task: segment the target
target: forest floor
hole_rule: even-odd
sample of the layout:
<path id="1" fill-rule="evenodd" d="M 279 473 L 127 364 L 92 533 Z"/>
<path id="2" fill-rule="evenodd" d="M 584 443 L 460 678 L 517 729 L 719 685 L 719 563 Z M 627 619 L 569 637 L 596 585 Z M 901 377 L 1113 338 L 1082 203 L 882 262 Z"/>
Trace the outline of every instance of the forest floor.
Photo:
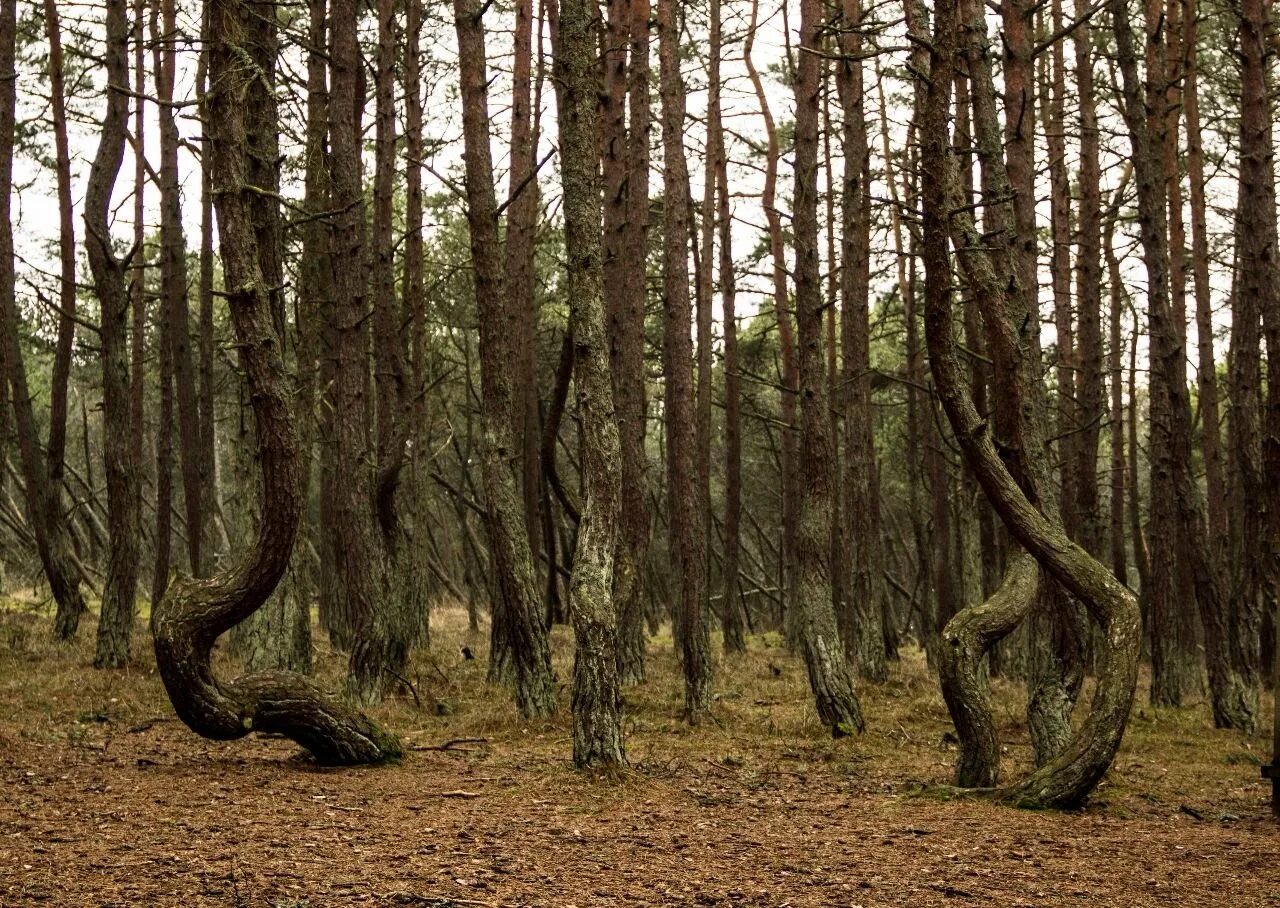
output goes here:
<path id="1" fill-rule="evenodd" d="M 520 722 L 506 692 L 485 686 L 483 659 L 463 659 L 464 645 L 483 655 L 485 635 L 469 632 L 462 610 L 434 613 L 432 648 L 414 661 L 414 689 L 375 711 L 412 749 L 401 765 L 370 769 L 322 769 L 308 763 L 289 741 L 256 737 L 229 743 L 204 742 L 173 718 L 140 625 L 135 666 L 117 673 L 92 670 L 93 619 L 82 626 L 80 644 L 57 648 L 48 639 L 48 618 L 15 605 L 0 615 L 0 906 L 226 906 L 230 908 L 316 908 L 334 906 L 865 906 L 1280 906 L 1280 836 L 1259 771 L 1267 736 L 1214 731 L 1202 702 L 1181 710 L 1152 710 L 1141 692 L 1121 754 L 1087 809 L 1070 813 L 1020 811 L 965 799 L 943 800 L 920 791 L 949 780 L 955 753 L 945 706 L 918 652 L 908 653 L 885 685 L 861 689 L 868 730 L 860 738 L 831 742 L 813 715 L 803 668 L 774 636 L 752 637 L 748 656 L 717 665 L 715 720 L 693 730 L 680 722 L 681 686 L 668 640 L 653 641 L 649 682 L 627 692 L 626 723 L 629 771 L 619 779 L 593 778 L 571 768 L 567 685 L 573 644 L 567 628 L 554 631 L 561 713 L 547 722 Z M 1029 755 L 1021 685 L 995 681 L 1009 776 L 1025 770 Z M 321 680 L 337 687 L 345 662 L 317 633 L 317 669 Z"/>

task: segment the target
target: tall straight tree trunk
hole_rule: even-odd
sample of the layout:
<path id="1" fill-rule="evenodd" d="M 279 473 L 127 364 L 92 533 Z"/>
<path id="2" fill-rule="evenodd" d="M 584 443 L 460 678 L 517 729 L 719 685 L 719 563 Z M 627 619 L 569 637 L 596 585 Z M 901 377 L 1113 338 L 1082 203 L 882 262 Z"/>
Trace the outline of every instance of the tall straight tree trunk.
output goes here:
<path id="1" fill-rule="evenodd" d="M 40 452 L 31 392 L 28 385 L 19 336 L 19 316 L 16 299 L 12 221 L 13 155 L 16 142 L 16 3 L 0 3 L 0 131 L 0 345 L 0 359 L 5 371 L 0 380 L 6 385 L 13 409 L 14 424 L 27 500 L 27 505 L 40 560 L 56 604 L 54 633 L 56 640 L 73 640 L 86 607 L 79 589 L 79 573 L 74 566 L 63 513 L 61 489 L 50 481 L 46 461 Z"/>
<path id="2" fill-rule="evenodd" d="M 352 0 L 335 0 L 331 3 L 330 92 L 331 203 L 336 213 L 333 222 L 334 301 L 332 316 L 334 339 L 332 388 L 334 464 L 331 535 L 328 554 L 335 559 L 341 622 L 350 630 L 351 644 L 348 695 L 365 703 L 378 701 L 384 691 L 390 629 L 375 581 L 380 553 L 372 507 L 377 453 L 370 446 L 366 423 L 371 405 L 367 395 L 368 291 L 365 273 L 364 213 L 359 119 L 364 100 L 361 57 L 357 37 L 360 4 Z"/>
<path id="3" fill-rule="evenodd" d="M 198 302 L 198 370 L 199 386 L 198 469 L 202 492 L 202 517 L 206 534 L 212 517 L 220 511 L 216 448 L 215 376 L 214 367 L 216 352 L 214 316 L 214 217 L 211 169 L 203 138 L 201 148 L 201 206 Z M 197 95 L 202 98 L 208 91 L 208 50 L 205 46 L 200 53 L 197 75 Z M 202 19 L 202 38 L 208 35 L 210 6 L 206 3 Z M 208 552 L 202 540 L 202 560 L 208 559 Z M 138 135 L 139 151 L 142 139 Z"/>
<path id="4" fill-rule="evenodd" d="M 736 303 L 737 281 L 732 244 L 732 217 L 728 161 L 719 84 L 721 80 L 721 55 L 723 51 L 722 0 L 711 0 L 711 49 L 709 84 L 715 86 L 714 101 L 709 100 L 708 127 L 711 161 L 715 171 L 716 207 L 719 247 L 718 269 L 723 321 L 725 417 L 724 444 L 725 505 L 723 578 L 721 618 L 725 654 L 745 653 L 740 570 L 741 549 L 742 473 L 741 381 L 738 348 Z"/>
<path id="5" fill-rule="evenodd" d="M 871 205 L 870 148 L 866 122 L 861 0 L 842 0 L 839 50 L 845 58 L 837 65 L 837 81 L 843 118 L 842 143 L 845 170 L 842 188 L 842 227 L 841 312 L 842 384 L 844 388 L 844 520 L 851 570 L 847 591 L 854 619 L 854 663 L 861 677 L 878 682 L 887 679 L 882 623 L 884 590 L 880 538 L 880 516 L 871 393 L 870 324 Z"/>
<path id="6" fill-rule="evenodd" d="M 114 254 L 110 229 L 111 198 L 124 155 L 129 112 L 128 93 L 128 24 L 125 0 L 110 0 L 107 6 L 107 32 L 106 73 L 110 86 L 98 150 L 91 169 L 85 200 L 86 246 L 95 289 L 101 308 L 101 361 L 103 377 L 103 430 L 108 499 L 110 546 L 107 578 L 104 585 L 95 664 L 101 667 L 119 667 L 127 662 L 135 608 L 140 527 L 140 464 L 133 460 L 130 439 L 128 335 L 129 299 L 124 286 L 124 263 Z"/>
<path id="7" fill-rule="evenodd" d="M 622 522 L 614 594 L 619 616 L 619 670 L 623 683 L 637 683 L 645 679 L 644 570 L 650 535 L 650 515 L 646 489 L 644 329 L 645 325 L 648 204 L 648 106 L 649 4 L 640 0 L 613 0 L 608 6 L 607 48 L 605 57 L 604 176 L 605 207 L 604 250 L 605 293 L 610 341 L 610 359 L 622 451 Z M 628 104 L 632 123 L 627 129 Z"/>
<path id="8" fill-rule="evenodd" d="M 796 317 L 799 339 L 800 453 L 803 475 L 798 506 L 794 581 L 791 585 L 790 625 L 801 648 L 820 720 L 836 738 L 863 731 L 864 722 L 836 625 L 831 590 L 830 538 L 839 487 L 829 411 L 829 391 L 823 352 L 822 319 L 824 304 L 820 282 L 818 246 L 817 187 L 822 3 L 818 0 L 802 0 L 799 31 L 801 52 L 797 68 L 794 221 L 796 256 Z"/>
<path id="9" fill-rule="evenodd" d="M 667 451 L 669 552 L 674 593 L 673 599 L 685 681 L 685 716 L 692 724 L 700 721 L 710 706 L 711 658 L 704 605 L 706 580 L 705 517 L 698 485 L 695 419 L 694 354 L 690 328 L 692 314 L 688 254 L 690 237 L 688 171 L 683 144 L 686 121 L 685 90 L 680 72 L 680 24 L 678 4 L 670 0 L 659 0 L 657 11 L 662 104 L 662 135 L 664 170 L 663 291 L 664 314 L 663 357 Z"/>
<path id="10" fill-rule="evenodd" d="M 1280 285 L 1280 269 L 1278 265 L 1274 154 L 1274 116 L 1267 51 L 1269 38 L 1275 38 L 1271 0 L 1248 0 L 1241 4 L 1240 44 L 1243 49 L 1241 154 L 1250 174 L 1258 174 L 1259 183 L 1250 188 L 1248 228 L 1252 235 L 1252 252 L 1263 275 L 1259 302 L 1267 352 L 1268 376 L 1263 425 L 1262 470 L 1266 519 L 1263 570 L 1272 603 L 1269 639 L 1261 647 L 1254 643 L 1255 632 L 1262 623 L 1255 600 L 1237 603 L 1235 649 L 1243 675 L 1252 682 L 1259 654 L 1275 667 L 1273 678 L 1280 677 L 1280 660 L 1277 656 L 1277 638 L 1280 634 L 1280 609 L 1275 604 L 1280 596 Z M 1280 781 L 1273 779 L 1272 809 L 1280 816 Z M 1276 708 L 1274 734 L 1280 753 L 1280 707 Z"/>
<path id="11" fill-rule="evenodd" d="M 1193 679 L 1187 678 L 1173 634 L 1179 629 L 1179 600 L 1193 593 L 1204 627 L 1206 656 L 1215 721 L 1219 726 L 1252 728 L 1257 696 L 1232 659 L 1226 609 L 1208 550 L 1200 493 L 1190 472 L 1190 408 L 1186 390 L 1183 348 L 1170 294 L 1168 233 L 1157 132 L 1143 100 L 1126 0 L 1110 0 L 1123 81 L 1124 114 L 1132 148 L 1143 252 L 1148 274 L 1152 358 L 1151 399 L 1152 538 L 1160 543 L 1153 549 L 1151 604 L 1154 703 L 1176 704 Z M 1148 97 L 1154 91 L 1148 67 Z"/>
<path id="12" fill-rule="evenodd" d="M 458 37 L 469 223 L 480 334 L 483 421 L 482 464 L 490 558 L 511 638 L 516 677 L 516 703 L 525 718 L 551 714 L 556 706 L 547 633 L 542 619 L 541 588 L 524 520 L 523 504 L 514 465 L 520 463 L 522 448 L 517 428 L 522 426 L 522 409 L 509 371 L 520 317 L 508 298 L 501 258 L 497 205 L 489 135 L 486 61 L 481 0 L 455 0 L 454 9 Z"/>
<path id="13" fill-rule="evenodd" d="M 1280 580 L 1276 567 L 1280 501 L 1272 484 L 1280 480 L 1280 392 L 1276 378 L 1280 354 L 1280 326 L 1277 322 L 1277 238 L 1272 109 L 1267 65 L 1268 3 L 1263 0 L 1247 0 L 1239 6 L 1238 36 L 1241 54 L 1240 163 L 1237 233 L 1237 271 L 1232 315 L 1233 333 L 1232 364 L 1233 380 L 1239 369 L 1239 399 L 1233 400 L 1233 423 L 1239 421 L 1232 448 L 1239 444 L 1237 477 L 1242 524 L 1237 555 L 1243 571 L 1233 599 L 1234 612 L 1222 615 L 1220 631 L 1230 634 L 1229 647 L 1240 682 L 1246 689 L 1245 708 L 1256 708 L 1256 686 L 1259 679 L 1263 599 L 1257 593 L 1263 588 L 1273 600 Z M 1253 714 L 1223 713 L 1214 697 L 1215 722 L 1221 727 L 1253 729 Z M 1264 327 L 1267 344 L 1266 400 L 1261 400 L 1259 376 L 1259 320 Z M 1257 407 L 1261 402 L 1264 416 L 1259 444 Z M 1206 643 L 1211 631 L 1206 617 Z"/>
<path id="14" fill-rule="evenodd" d="M 1085 540 L 1084 522 L 1087 508 L 1096 510 L 1096 479 L 1087 491 L 1080 469 L 1079 445 L 1083 424 L 1080 419 L 1077 378 L 1082 376 L 1076 352 L 1075 325 L 1072 296 L 1071 249 L 1072 224 L 1071 189 L 1066 155 L 1065 112 L 1065 41 L 1055 41 L 1046 57 L 1040 57 L 1041 112 L 1048 155 L 1050 183 L 1050 279 L 1056 335 L 1056 429 L 1060 475 L 1059 514 L 1068 533 L 1090 551 L 1095 551 Z M 1062 0 L 1051 0 L 1048 23 L 1055 34 L 1063 27 Z"/>
<path id="15" fill-rule="evenodd" d="M 1210 256 L 1207 217 L 1205 159 L 1199 113 L 1198 68 L 1198 0 L 1183 0 L 1183 44 L 1186 63 L 1183 84 L 1183 105 L 1187 138 L 1186 159 L 1191 217 L 1192 246 L 1191 263 L 1194 282 L 1198 364 L 1198 396 L 1201 419 L 1201 447 L 1204 464 L 1208 528 L 1214 554 L 1225 551 L 1222 544 L 1228 538 L 1227 493 L 1221 446 L 1221 425 L 1210 277 Z"/>
<path id="16" fill-rule="evenodd" d="M 1075 265 L 1076 306 L 1078 314 L 1077 361 L 1078 366 L 1076 415 L 1078 431 L 1076 449 L 1081 545 L 1095 557 L 1102 557 L 1104 533 L 1099 499 L 1098 452 L 1106 409 L 1101 315 L 1102 309 L 1102 222 L 1100 141 L 1093 70 L 1095 59 L 1090 25 L 1085 19 L 1072 32 L 1075 54 L 1075 77 L 1078 102 L 1079 156 L 1079 211 L 1077 256 Z M 1119 496 L 1114 495 L 1114 480 L 1123 478 L 1123 446 L 1118 445 L 1121 468 L 1117 474 L 1114 432 L 1121 426 L 1113 414 L 1112 488 L 1114 513 L 1115 499 L 1123 500 L 1123 485 Z M 1061 84 L 1055 78 L 1057 105 L 1065 102 L 1065 76 Z M 1118 321 L 1113 320 L 1112 355 L 1118 357 Z M 1113 567 L 1119 566 L 1118 578 L 1123 581 L 1123 550 L 1119 559 L 1112 558 Z M 1084 0 L 1076 0 L 1076 18 L 1084 17 Z M 1118 369 L 1112 369 L 1113 393 L 1118 387 Z"/>
<path id="17" fill-rule="evenodd" d="M 44 7 L 47 39 L 49 43 L 49 69 L 51 104 L 54 133 L 59 219 L 60 282 L 58 323 L 50 390 L 48 439 L 46 445 L 46 472 L 51 494 L 60 512 L 62 507 L 62 492 L 65 470 L 68 388 L 73 351 L 77 302 L 74 215 L 61 38 L 61 31 L 56 2 L 46 0 Z"/>
<path id="18" fill-rule="evenodd" d="M 160 170 L 161 320 L 172 364 L 180 469 L 185 508 L 188 563 L 193 576 L 202 576 L 203 496 L 199 457 L 199 419 L 195 369 L 190 341 L 186 248 L 181 209 L 181 190 L 178 155 L 181 138 L 173 105 L 175 80 L 177 75 L 177 26 L 175 0 L 155 0 L 152 12 L 153 65 L 157 90 L 160 145 Z"/>
<path id="19" fill-rule="evenodd" d="M 594 4 L 583 0 L 564 0 L 560 10 L 557 72 L 563 91 L 560 113 L 560 139 L 570 316 L 578 410 L 584 443 L 583 477 L 586 490 L 573 558 L 570 605 L 576 641 L 573 687 L 573 755 L 577 766 L 618 767 L 624 762 L 621 716 L 622 699 L 617 667 L 617 612 L 612 596 L 621 499 L 621 454 L 609 368 L 601 252 L 601 185 L 598 173 L 599 97 L 603 90 L 598 63 Z"/>
<path id="20" fill-rule="evenodd" d="M 532 50 L 533 8 L 531 0 L 519 0 L 515 7 L 516 23 L 513 46 L 512 114 L 510 147 L 509 202 L 505 264 L 505 291 L 511 329 L 510 345 L 514 370 L 512 414 L 514 440 L 521 453 L 520 483 L 524 506 L 524 524 L 536 579 L 541 541 L 542 475 L 540 465 L 540 419 L 537 389 L 536 352 L 537 306 L 535 296 L 534 254 L 540 195 L 536 178 L 536 115 L 532 109 Z M 514 629 L 508 604 L 500 599 L 492 603 L 490 681 L 499 681 L 502 672 L 514 666 L 512 650 L 522 636 Z"/>
<path id="21" fill-rule="evenodd" d="M 1126 506 L 1127 468 L 1124 405 L 1124 343 L 1123 322 L 1126 297 L 1118 262 L 1113 251 L 1115 226 L 1118 218 L 1121 199 L 1128 175 L 1128 171 L 1113 196 L 1106 218 L 1102 246 L 1106 251 L 1108 274 L 1109 319 L 1110 445 L 1110 483 L 1109 538 L 1113 574 L 1123 583 L 1128 583 L 1126 532 Z"/>
<path id="22" fill-rule="evenodd" d="M 129 294 L 131 306 L 130 339 L 130 402 L 131 454 L 134 463 L 143 464 L 147 446 L 146 419 L 147 378 L 148 278 L 146 247 L 146 207 L 149 164 L 146 159 L 145 97 L 146 93 L 145 36 L 147 0 L 134 0 L 132 8 L 134 18 L 132 35 L 134 76 L 133 85 L 135 96 L 133 119 L 135 137 L 133 146 L 134 168 L 133 240 L 136 251 L 130 272 Z M 157 537 L 153 544 L 158 554 L 162 543 Z M 164 344 L 156 343 L 157 353 L 164 351 Z M 208 30 L 206 14 L 201 28 Z"/>
<path id="23" fill-rule="evenodd" d="M 778 327 L 781 364 L 780 413 L 782 424 L 781 490 L 782 506 L 782 534 L 779 563 L 779 589 L 789 589 L 794 564 L 800 479 L 797 422 L 798 379 L 796 341 L 787 282 L 787 265 L 781 213 L 777 206 L 777 186 L 781 152 L 777 129 L 762 78 L 754 63 L 753 50 L 759 25 L 759 0 L 752 0 L 751 18 L 745 38 L 743 52 L 744 62 L 759 105 L 766 134 L 766 161 L 761 203 L 766 216 L 771 264 L 772 304 Z"/>
<path id="24" fill-rule="evenodd" d="M 708 103 L 700 229 L 701 237 L 693 235 L 695 270 L 701 260 L 701 268 L 696 277 L 695 313 L 696 329 L 696 386 L 694 428 L 694 485 L 701 526 L 702 571 L 701 598 L 702 624 L 710 622 L 709 594 L 713 527 L 711 505 L 711 444 L 713 411 L 712 398 L 713 317 L 712 309 L 715 284 L 714 253 L 717 211 L 715 203 L 716 156 L 711 135 L 716 125 L 711 122 L 712 114 L 719 115 L 721 87 L 718 74 L 708 80 Z M 711 52 L 715 68 L 719 68 L 717 45 Z M 721 40 L 715 25 L 710 25 L 716 44 Z"/>

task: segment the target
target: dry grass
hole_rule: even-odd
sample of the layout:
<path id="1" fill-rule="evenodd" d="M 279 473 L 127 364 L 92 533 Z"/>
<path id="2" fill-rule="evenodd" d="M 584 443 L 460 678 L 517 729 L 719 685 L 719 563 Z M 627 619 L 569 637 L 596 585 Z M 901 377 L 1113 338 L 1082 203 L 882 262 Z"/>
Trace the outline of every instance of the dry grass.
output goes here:
<path id="1" fill-rule="evenodd" d="M 1267 736 L 1214 731 L 1202 702 L 1178 711 L 1136 706 L 1123 750 L 1087 811 L 1073 815 L 1033 815 L 971 802 L 940 803 L 916 792 L 949 780 L 955 754 L 946 709 L 920 653 L 909 652 L 885 685 L 861 690 L 868 731 L 857 739 L 832 742 L 813 714 L 803 668 L 775 634 L 753 637 L 747 656 L 717 663 L 713 720 L 693 729 L 680 721 L 682 688 L 668 636 L 651 641 L 650 681 L 625 694 L 629 771 L 619 779 L 592 779 L 571 767 L 567 680 L 571 676 L 572 634 L 557 627 L 552 642 L 562 710 L 550 721 L 519 721 L 507 691 L 484 684 L 486 635 L 468 633 L 463 611 L 443 608 L 433 615 L 432 644 L 410 667 L 412 685 L 375 712 L 414 749 L 403 767 L 325 773 L 296 760 L 285 741 L 203 742 L 173 720 L 140 625 L 134 666 L 118 673 L 92 670 L 92 619 L 75 645 L 60 648 L 49 641 L 47 614 L 21 601 L 0 612 L 0 754 L 7 755 L 6 792 L 0 799 L 0 905 L 180 904 L 294 906 L 372 904 L 762 904 L 949 904 L 963 894 L 1001 905 L 1064 874 L 1077 876 L 1074 902 L 1057 883 L 1025 904 L 1156 904 L 1231 890 L 1234 905 L 1280 905 L 1280 851 L 1259 772 Z M 1030 759 L 1021 686 L 997 680 L 994 689 L 1009 775 L 1025 770 Z M 328 863 L 300 863 L 270 843 L 293 832 L 315 840 Z M 346 661 L 317 633 L 316 669 L 323 684 L 338 688 Z M 122 816 L 134 859 L 107 860 Z M 567 868 L 561 851 L 591 840 L 590 861 Z M 397 850 L 405 839 L 445 843 L 429 853 Z M 1025 855 L 1017 866 L 991 866 L 987 853 Z M 68 854 L 99 861 L 67 875 Z M 241 868 L 234 888 L 225 883 L 227 854 Z M 1191 852 L 1210 862 L 1192 873 L 1180 861 Z M 39 869 L 57 856 L 46 887 Z M 311 829 L 339 829 L 329 843 Z M 755 844 L 730 861 L 744 836 Z M 220 672 L 239 670 L 220 653 Z"/>

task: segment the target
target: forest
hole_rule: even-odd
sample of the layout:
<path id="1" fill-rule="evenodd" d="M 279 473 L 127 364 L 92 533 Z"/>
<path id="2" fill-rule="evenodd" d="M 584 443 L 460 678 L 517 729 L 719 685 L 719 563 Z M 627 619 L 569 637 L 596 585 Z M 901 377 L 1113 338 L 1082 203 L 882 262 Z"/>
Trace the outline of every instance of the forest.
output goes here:
<path id="1" fill-rule="evenodd" d="M 1280 905 L 1280 379 L 1280 261 L 1275 154 L 1280 19 L 1271 0 L 0 0 L 0 906 L 605 906 Z"/>

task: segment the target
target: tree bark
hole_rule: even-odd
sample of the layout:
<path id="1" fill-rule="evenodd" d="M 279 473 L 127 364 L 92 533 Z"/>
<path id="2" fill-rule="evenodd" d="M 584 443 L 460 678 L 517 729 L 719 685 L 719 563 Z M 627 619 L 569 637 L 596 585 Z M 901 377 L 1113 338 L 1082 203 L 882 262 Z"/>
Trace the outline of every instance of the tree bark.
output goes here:
<path id="1" fill-rule="evenodd" d="M 509 300 L 502 265 L 488 123 L 487 78 L 481 0 L 455 0 L 454 9 L 459 46 L 468 212 L 480 339 L 483 421 L 481 458 L 490 556 L 515 662 L 517 707 L 525 718 L 551 714 L 556 709 L 547 635 L 541 613 L 541 588 L 524 522 L 523 504 L 514 465 L 521 463 L 522 444 L 516 430 L 522 423 L 523 408 L 515 393 L 510 372 L 520 316 Z"/>
<path id="2" fill-rule="evenodd" d="M 38 554 L 56 604 L 54 637 L 63 641 L 73 639 L 86 608 L 72 560 L 62 508 L 60 487 L 51 484 L 45 459 L 41 457 L 33 405 L 19 339 L 19 316 L 16 299 L 12 218 L 13 157 L 16 140 L 16 3 L 0 3 L 0 183 L 0 344 L 4 345 L 0 359 L 6 372 L 0 379 L 6 385 L 14 416 L 14 428 L 26 492 L 28 510 Z"/>
<path id="3" fill-rule="evenodd" d="M 228 683 L 217 680 L 210 667 L 210 651 L 218 636 L 248 616 L 266 600 L 287 568 L 303 504 L 298 445 L 287 402 L 287 382 L 271 302 L 271 288 L 262 270 L 263 251 L 257 247 L 262 230 L 250 177 L 254 165 L 247 158 L 263 150 L 254 146 L 250 137 L 261 134 L 249 117 L 272 118 L 273 105 L 249 107 L 246 103 L 255 75 L 242 64 L 260 11 L 236 0 L 213 0 L 210 63 L 211 91 L 205 101 L 228 305 L 239 345 L 240 361 L 251 393 L 262 478 L 263 514 L 255 544 L 235 567 L 207 581 L 178 581 L 153 615 L 158 670 L 180 719 L 200 735 L 219 740 L 234 740 L 254 731 L 282 734 L 306 747 L 319 762 L 337 764 L 378 763 L 399 758 L 401 748 L 393 736 L 328 696 L 301 677 L 284 672 L 255 672 Z"/>
<path id="4" fill-rule="evenodd" d="M 759 26 L 759 0 L 752 0 L 751 18 L 744 41 L 744 63 L 760 108 L 766 135 L 766 160 L 761 202 L 766 217 L 771 265 L 772 305 L 778 328 L 781 364 L 780 413 L 782 425 L 781 489 L 782 507 L 782 536 L 779 561 L 779 589 L 790 589 L 796 541 L 800 475 L 797 425 L 798 375 L 796 343 L 791 306 L 787 285 L 787 264 L 781 211 L 777 208 L 777 187 L 781 150 L 777 129 L 762 78 L 754 63 L 753 50 Z"/>
<path id="5" fill-rule="evenodd" d="M 677 4 L 670 0 L 659 0 L 657 12 L 662 103 L 662 137 L 664 168 L 663 295 L 664 316 L 663 361 L 665 402 L 669 547 L 675 611 L 685 684 L 685 719 L 696 725 L 710 707 L 711 658 L 705 609 L 706 565 L 705 514 L 699 489 L 695 405 L 693 341 L 690 332 L 692 317 L 688 255 L 690 237 L 688 171 L 683 142 L 686 119 L 685 91 L 680 72 L 680 23 Z"/>
<path id="6" fill-rule="evenodd" d="M 103 432 L 109 518 L 110 549 L 106 581 L 104 585 L 95 664 L 100 667 L 121 667 L 129 658 L 129 639 L 134 617 L 139 556 L 140 512 L 140 465 L 132 458 L 128 348 L 129 299 L 124 284 L 125 263 L 114 254 L 110 229 L 111 198 L 124 156 L 128 118 L 128 25 L 125 0 L 110 0 L 107 6 L 107 29 L 106 74 L 110 84 L 98 150 L 91 169 L 85 200 L 86 246 L 95 289 L 101 308 L 101 361 L 103 380 Z"/>
<path id="7" fill-rule="evenodd" d="M 837 630 L 831 592 L 830 538 L 838 490 L 822 334 L 823 304 L 819 270 L 817 202 L 818 141 L 820 78 L 820 33 L 823 18 L 821 0 L 802 0 L 799 32 L 801 53 L 797 67 L 794 223 L 796 258 L 796 317 L 799 343 L 798 370 L 801 416 L 799 445 L 802 468 L 790 610 L 794 637 L 800 644 L 820 720 L 837 738 L 863 731 L 864 721 Z"/>
<path id="8" fill-rule="evenodd" d="M 1140 631 L 1136 603 L 1108 571 L 1066 536 L 1058 522 L 1046 517 L 1006 465 L 1005 452 L 998 451 L 987 424 L 974 408 L 963 381 L 954 336 L 948 234 L 957 230 L 961 263 L 976 292 L 987 293 L 994 288 L 983 273 L 991 268 L 985 244 L 962 212 L 961 194 L 947 124 L 960 26 L 959 3 L 945 0 L 937 5 L 929 74 L 921 120 L 924 238 L 926 270 L 926 330 L 932 371 L 939 394 L 965 458 L 1010 531 L 1051 575 L 1082 600 L 1102 626 L 1107 644 L 1093 709 L 1078 733 L 1059 754 L 1019 783 L 994 793 L 1003 800 L 1027 807 L 1069 807 L 1081 804 L 1109 767 L 1123 734 L 1136 682 Z M 999 341 L 1004 335 L 999 329 L 991 334 Z"/>
<path id="9" fill-rule="evenodd" d="M 839 49 L 844 59 L 837 64 L 837 81 L 843 118 L 842 147 L 845 162 L 842 195 L 841 343 L 844 398 L 844 521 L 851 571 L 847 586 L 853 617 L 854 663 L 861 677 L 878 682 L 887 679 L 882 621 L 884 591 L 880 536 L 880 515 L 871 392 L 870 323 L 871 207 L 870 148 L 866 121 L 862 30 L 864 26 L 861 0 L 842 0 Z"/>
<path id="10" fill-rule="evenodd" d="M 619 616 L 619 670 L 623 683 L 639 683 L 645 679 L 644 568 L 650 541 L 650 515 L 646 486 L 645 422 L 646 412 L 645 365 L 644 361 L 649 202 L 649 3 L 645 0 L 612 0 L 608 6 L 608 32 L 605 65 L 606 101 L 604 127 L 605 236 L 604 243 L 605 292 L 610 342 L 610 359 L 622 451 L 622 522 L 614 594 Z"/>
<path id="11" fill-rule="evenodd" d="M 570 607 L 576 642 L 573 684 L 573 753 L 576 766 L 619 767 L 624 761 L 621 721 L 622 699 L 617 667 L 617 613 L 612 594 L 621 494 L 621 454 L 609 367 L 603 292 L 601 240 L 601 185 L 598 172 L 599 96 L 603 90 L 597 58 L 594 3 L 583 0 L 564 0 L 560 9 L 557 71 L 564 92 L 560 113 L 560 153 L 564 202 L 570 329 L 573 338 L 575 387 L 584 445 L 583 474 L 586 490 L 573 558 Z"/>

